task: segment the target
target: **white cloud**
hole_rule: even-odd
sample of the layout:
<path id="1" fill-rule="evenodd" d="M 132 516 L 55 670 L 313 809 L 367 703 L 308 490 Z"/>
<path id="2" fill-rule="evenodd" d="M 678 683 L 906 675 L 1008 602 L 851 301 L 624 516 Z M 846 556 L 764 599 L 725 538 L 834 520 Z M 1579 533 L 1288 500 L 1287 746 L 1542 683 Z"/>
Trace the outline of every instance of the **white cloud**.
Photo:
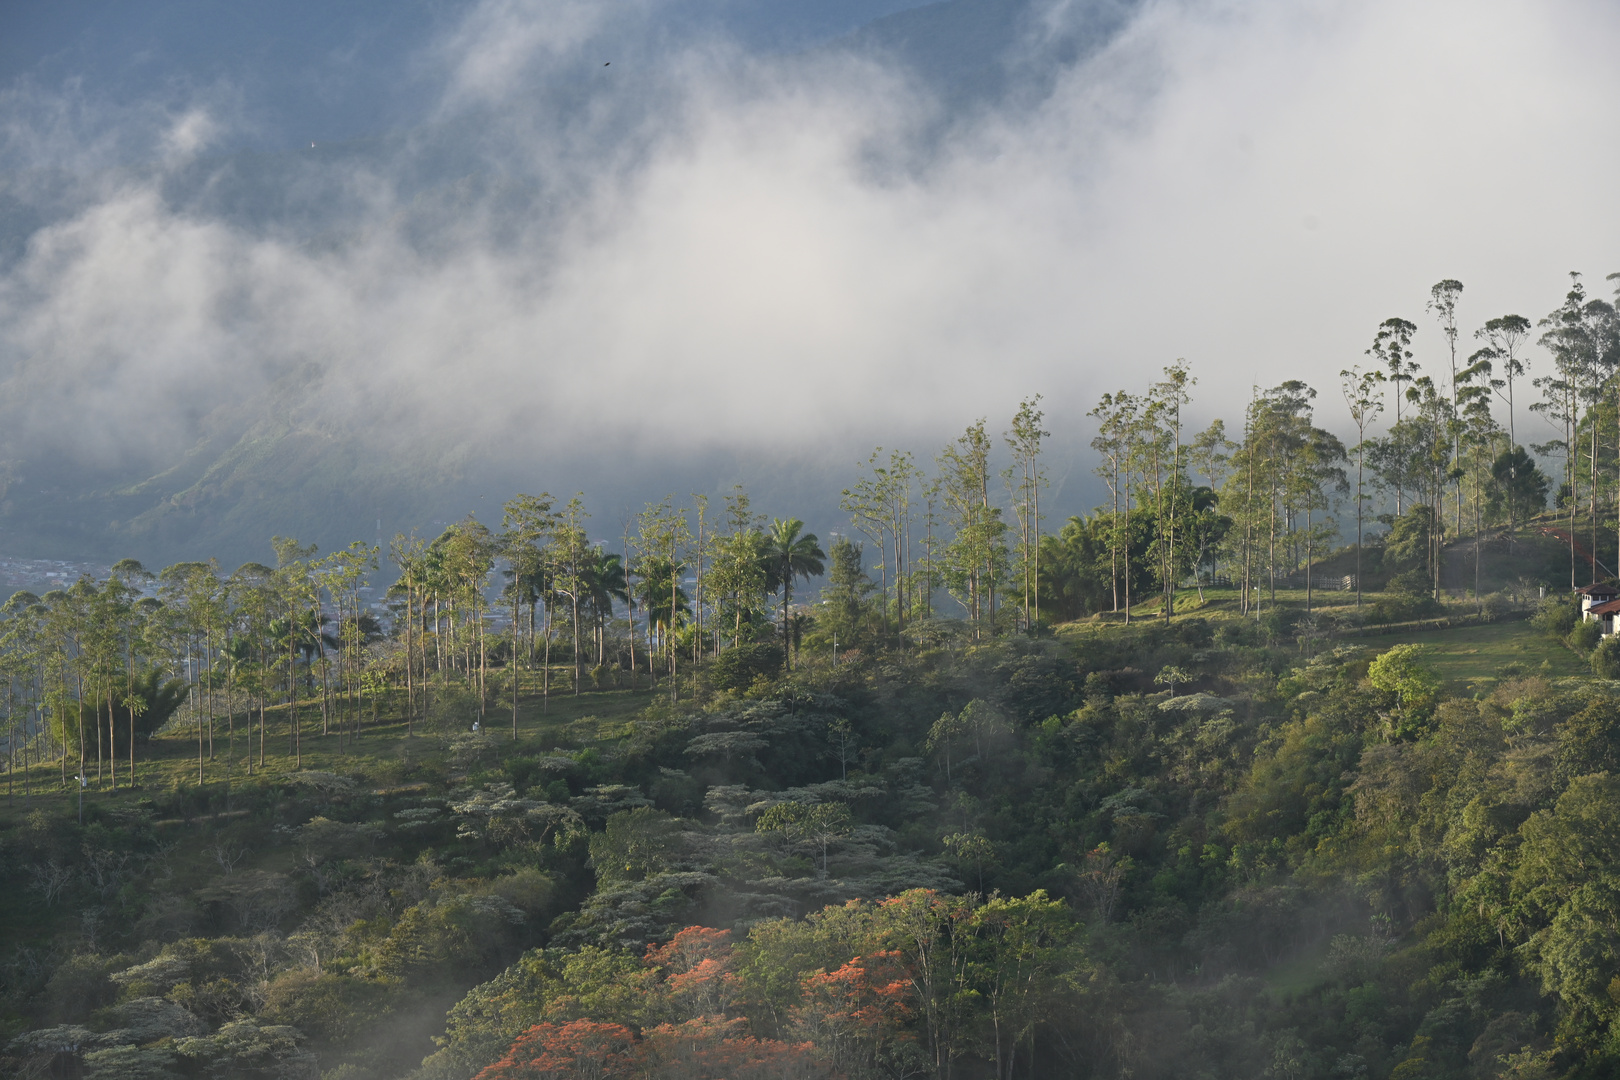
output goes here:
<path id="1" fill-rule="evenodd" d="M 113 445 L 146 442 L 166 402 L 227 400 L 311 361 L 325 368 L 318 404 L 356 422 L 481 433 L 492 445 L 577 446 L 611 428 L 610 451 L 667 456 L 672 446 L 848 446 L 900 437 L 930 445 L 983 413 L 999 424 L 1021 397 L 1040 390 L 1068 434 L 1084 439 L 1080 418 L 1101 390 L 1143 385 L 1177 356 L 1193 363 L 1201 411 L 1235 413 L 1251 387 L 1302 375 L 1322 389 L 1323 419 L 1336 423 L 1336 371 L 1359 360 L 1378 320 L 1399 313 L 1420 322 L 1424 361 L 1440 359 L 1421 305 L 1433 280 L 1460 277 L 1468 327 L 1510 310 L 1535 317 L 1557 304 L 1569 268 L 1603 274 L 1620 248 L 1612 196 L 1620 28 L 1608 7 L 1580 2 L 1151 3 L 1108 51 L 1065 75 L 1040 104 L 989 114 L 921 154 L 931 104 L 890 66 L 846 57 L 748 58 L 723 45 L 626 47 L 623 82 L 568 87 L 574 112 L 560 113 L 556 88 L 610 22 L 621 37 L 635 8 L 499 0 L 479 6 L 442 46 L 448 91 L 438 123 L 483 125 L 463 172 L 508 183 L 471 188 L 434 215 L 431 243 L 413 234 L 422 214 L 395 196 L 394 161 L 367 164 L 346 181 L 361 215 L 336 241 L 317 245 L 165 203 L 161 175 L 124 186 L 40 235 L 0 285 L 0 317 L 11 358 L 51 357 L 51 376 L 32 375 L 34 436 L 58 430 L 61 410 L 93 413 Z M 191 154 L 215 137 L 201 108 L 166 129 L 176 150 Z M 512 186 L 540 196 L 503 202 Z"/>
<path id="2" fill-rule="evenodd" d="M 165 157 L 171 166 L 184 163 L 209 146 L 221 134 L 221 127 L 207 110 L 199 108 L 191 108 L 174 118 L 163 138 Z"/>

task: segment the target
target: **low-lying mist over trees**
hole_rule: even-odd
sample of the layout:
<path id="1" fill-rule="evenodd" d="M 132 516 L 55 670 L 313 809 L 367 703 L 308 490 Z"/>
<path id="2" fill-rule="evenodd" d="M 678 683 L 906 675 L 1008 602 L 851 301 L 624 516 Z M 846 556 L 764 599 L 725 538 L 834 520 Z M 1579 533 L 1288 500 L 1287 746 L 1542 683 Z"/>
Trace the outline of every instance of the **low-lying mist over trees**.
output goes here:
<path id="1" fill-rule="evenodd" d="M 481 0 L 347 4 L 17 0 L 0 13 L 0 1074 L 33 1080 L 1600 1080 L 1620 1069 L 1620 280 L 1614 199 L 1620 10 L 1593 0 L 1146 1 L 1142 0 Z"/>
<path id="2" fill-rule="evenodd" d="M 0 217 L 0 552 L 33 557 L 245 560 L 277 531 L 333 545 L 465 516 L 468 489 L 495 500 L 562 482 L 591 491 L 600 517 L 676 490 L 722 495 L 734 482 L 823 528 L 835 508 L 806 506 L 801 488 L 837 489 L 846 463 L 873 443 L 928 447 L 1034 388 L 1047 395 L 1056 478 L 1089 473 L 1085 412 L 1124 366 L 1186 358 L 1203 374 L 1196 424 L 1239 415 L 1250 389 L 1301 379 L 1326 394 L 1374 324 L 1449 272 L 1469 281 L 1465 313 L 1549 310 L 1563 293 L 1561 273 L 1610 258 L 1609 143 L 1582 134 L 1610 127 L 1612 10 L 1573 1 L 1557 17 L 1504 0 L 1469 6 L 1467 35 L 1450 34 L 1444 4 L 1334 4 L 1307 17 L 1282 4 L 1255 4 L 1235 18 L 1209 7 L 955 0 L 778 49 L 685 6 L 488 1 L 364 37 L 344 69 L 341 18 L 243 56 L 239 87 L 208 56 L 198 75 L 117 86 L 63 75 L 70 49 L 0 85 L 5 168 Z M 316 125 L 359 106 L 318 103 L 381 72 L 399 88 L 374 129 Z M 273 60 L 286 52 L 339 71 L 299 81 L 297 108 L 254 90 L 292 77 Z M 1446 353 L 1427 323 L 1414 348 L 1431 371 Z M 1097 503 L 1090 485 L 1057 495 L 1064 516 Z M 1535 227 L 1499 227 L 1529 199 Z M 294 140 L 287 116 L 320 128 Z M 669 473 L 641 486 L 648 460 Z"/>

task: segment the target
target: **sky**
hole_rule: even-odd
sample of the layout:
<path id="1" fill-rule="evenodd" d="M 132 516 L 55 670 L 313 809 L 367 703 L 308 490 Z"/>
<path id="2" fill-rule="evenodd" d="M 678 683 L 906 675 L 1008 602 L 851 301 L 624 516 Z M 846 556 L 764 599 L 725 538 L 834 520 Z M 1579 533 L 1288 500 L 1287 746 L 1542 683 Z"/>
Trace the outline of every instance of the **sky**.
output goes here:
<path id="1" fill-rule="evenodd" d="M 1446 365 L 1443 340 L 1423 304 L 1436 280 L 1461 279 L 1463 333 L 1509 311 L 1537 319 L 1558 305 L 1574 270 L 1603 294 L 1620 259 L 1613 181 L 1620 149 L 1620 8 L 1585 0 L 1143 0 L 1116 33 L 1072 62 L 1055 48 L 1098 4 L 1040 2 L 1022 15 L 1006 91 L 963 104 L 883 53 L 797 38 L 793 46 L 652 0 L 490 0 L 442 8 L 367 64 L 399 73 L 349 85 L 343 132 L 307 148 L 256 94 L 266 80 L 229 70 L 106 85 L 73 68 L 71 48 L 0 59 L 0 223 L 0 358 L 11 438 L 90 462 L 174 459 L 218 409 L 296 384 L 300 409 L 403 445 L 429 434 L 475 457 L 535 456 L 600 476 L 669 475 L 684 461 L 854 463 L 875 443 L 932 451 L 981 415 L 999 432 L 1023 398 L 1041 393 L 1073 511 L 1091 495 L 1088 412 L 1103 391 L 1141 389 L 1181 357 L 1197 379 L 1191 418 L 1237 417 L 1253 388 L 1301 377 L 1318 389 L 1319 422 L 1348 434 L 1338 372 L 1360 362 L 1379 321 L 1397 314 L 1418 323 L 1417 358 L 1434 372 Z"/>

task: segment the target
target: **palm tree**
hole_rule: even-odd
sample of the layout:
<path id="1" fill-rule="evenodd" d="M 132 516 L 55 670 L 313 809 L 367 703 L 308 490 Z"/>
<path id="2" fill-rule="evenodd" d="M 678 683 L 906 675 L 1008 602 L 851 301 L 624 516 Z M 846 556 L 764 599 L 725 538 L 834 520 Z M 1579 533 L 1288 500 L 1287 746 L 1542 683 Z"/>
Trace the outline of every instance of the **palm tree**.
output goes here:
<path id="1" fill-rule="evenodd" d="M 798 519 L 778 519 L 774 520 L 765 540 L 764 565 L 768 591 L 782 590 L 781 625 L 785 661 L 790 641 L 788 616 L 794 578 L 807 579 L 824 574 L 826 557 L 815 534 L 801 532 L 805 524 Z"/>
<path id="2" fill-rule="evenodd" d="M 596 631 L 598 654 L 598 665 L 605 663 L 605 628 L 612 615 L 614 600 L 628 603 L 628 584 L 621 555 L 604 552 L 598 549 L 592 559 L 588 560 L 582 575 L 582 582 L 586 605 L 592 615 Z"/>

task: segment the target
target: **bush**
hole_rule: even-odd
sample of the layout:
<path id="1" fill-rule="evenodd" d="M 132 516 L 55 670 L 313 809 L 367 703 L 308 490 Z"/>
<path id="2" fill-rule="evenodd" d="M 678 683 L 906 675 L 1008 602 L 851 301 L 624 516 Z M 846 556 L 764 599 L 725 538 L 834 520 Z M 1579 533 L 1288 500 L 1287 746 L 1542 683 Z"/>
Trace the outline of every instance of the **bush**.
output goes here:
<path id="1" fill-rule="evenodd" d="M 128 958 L 108 958 L 93 954 L 77 954 L 64 961 L 52 975 L 46 987 L 44 1001 L 46 1016 L 64 1022 L 81 1022 L 95 1009 L 111 1004 L 119 990 L 109 978 L 110 969 L 127 965 Z"/>
<path id="2" fill-rule="evenodd" d="M 1509 597 L 1500 592 L 1494 592 L 1485 596 L 1481 605 L 1483 617 L 1487 621 L 1497 621 L 1512 612 L 1516 606 Z"/>
<path id="3" fill-rule="evenodd" d="M 1422 708 L 1432 700 L 1441 688 L 1441 682 L 1437 674 L 1425 663 L 1422 647 L 1410 644 L 1395 646 L 1380 655 L 1369 665 L 1368 680 L 1373 686 L 1397 697 L 1403 709 Z"/>
<path id="4" fill-rule="evenodd" d="M 1566 636 L 1565 641 L 1570 647 L 1583 654 L 1593 653 L 1601 639 L 1601 624 L 1596 621 L 1577 622 Z"/>
<path id="5" fill-rule="evenodd" d="M 1444 607 L 1430 596 L 1385 595 L 1368 607 L 1365 621 L 1370 624 L 1381 625 L 1413 621 L 1418 619 L 1441 617 L 1446 613 Z"/>
<path id="6" fill-rule="evenodd" d="M 1268 640 L 1273 642 L 1291 638 L 1298 613 L 1289 610 L 1273 608 L 1262 616 L 1259 622 Z"/>
<path id="7" fill-rule="evenodd" d="M 1429 574 L 1421 568 L 1414 568 L 1393 576 L 1386 585 L 1387 592 L 1413 598 L 1432 597 L 1433 585 Z"/>
<path id="8" fill-rule="evenodd" d="M 452 685 L 431 687 L 427 697 L 427 729 L 445 735 L 469 731 L 472 724 L 479 717 L 479 704 L 477 696 L 464 687 Z"/>
<path id="9" fill-rule="evenodd" d="M 1591 654 L 1590 661 L 1594 674 L 1601 678 L 1612 679 L 1620 679 L 1620 635 L 1613 635 L 1601 641 Z"/>
<path id="10" fill-rule="evenodd" d="M 1564 639 L 1574 627 L 1580 618 L 1579 603 L 1568 597 L 1554 595 L 1543 598 L 1539 603 L 1532 620 L 1535 626 L 1551 637 L 1558 639 Z"/>
<path id="11" fill-rule="evenodd" d="M 775 643 L 762 642 L 741 645 L 724 650 L 715 658 L 710 670 L 710 680 L 718 690 L 747 690 L 759 677 L 774 678 L 780 674 L 784 663 L 783 649 Z"/>

